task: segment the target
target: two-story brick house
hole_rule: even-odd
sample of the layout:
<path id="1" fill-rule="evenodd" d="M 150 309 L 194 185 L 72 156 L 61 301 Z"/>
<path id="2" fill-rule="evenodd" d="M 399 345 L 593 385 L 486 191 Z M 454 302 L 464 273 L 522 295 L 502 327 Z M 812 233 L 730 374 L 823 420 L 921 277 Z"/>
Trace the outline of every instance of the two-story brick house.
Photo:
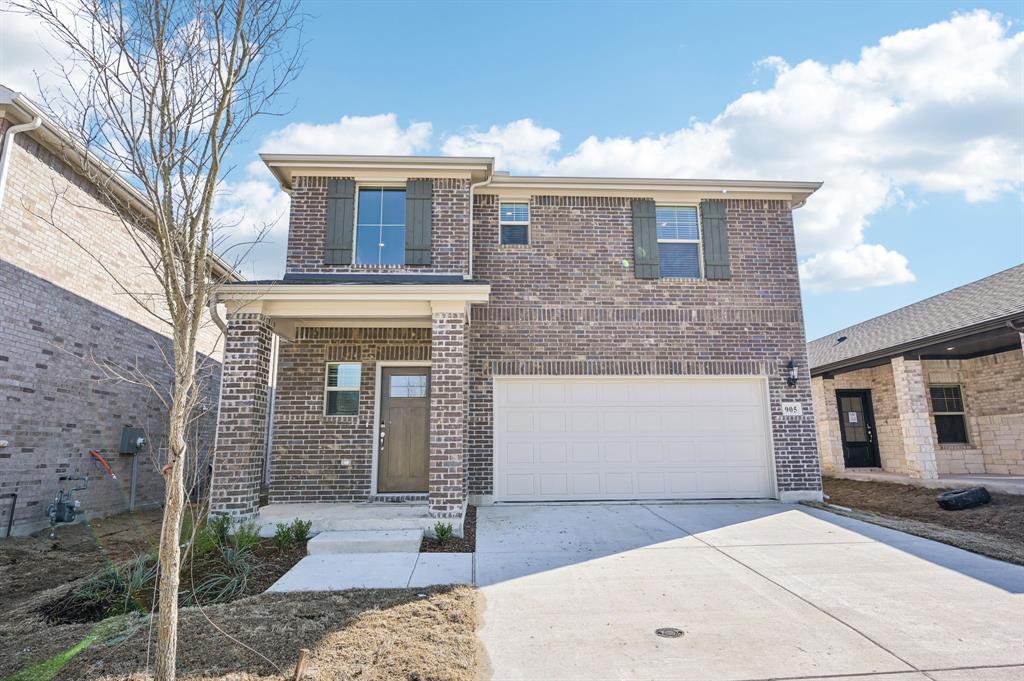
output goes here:
<path id="1" fill-rule="evenodd" d="M 212 509 L 250 517 L 257 511 L 267 433 L 273 438 L 269 456 L 269 503 L 362 502 L 404 499 L 428 503 L 431 516 L 460 518 L 470 502 L 740 498 L 819 499 L 821 491 L 791 212 L 816 191 L 819 183 L 524 177 L 495 172 L 491 158 L 272 155 L 262 157 L 291 199 L 286 275 L 282 280 L 226 285 L 218 295 L 229 311 Z M 266 404 L 273 334 L 281 337 L 273 405 Z"/>

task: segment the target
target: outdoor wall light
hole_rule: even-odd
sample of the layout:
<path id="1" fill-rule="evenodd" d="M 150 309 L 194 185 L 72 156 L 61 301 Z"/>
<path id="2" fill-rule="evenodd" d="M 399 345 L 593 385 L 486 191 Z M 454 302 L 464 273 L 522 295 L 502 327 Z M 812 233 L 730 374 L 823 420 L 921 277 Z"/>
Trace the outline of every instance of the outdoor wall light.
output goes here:
<path id="1" fill-rule="evenodd" d="M 798 372 L 795 361 L 792 358 L 788 363 L 787 367 L 788 371 L 786 377 L 787 386 L 792 387 L 797 384 Z"/>

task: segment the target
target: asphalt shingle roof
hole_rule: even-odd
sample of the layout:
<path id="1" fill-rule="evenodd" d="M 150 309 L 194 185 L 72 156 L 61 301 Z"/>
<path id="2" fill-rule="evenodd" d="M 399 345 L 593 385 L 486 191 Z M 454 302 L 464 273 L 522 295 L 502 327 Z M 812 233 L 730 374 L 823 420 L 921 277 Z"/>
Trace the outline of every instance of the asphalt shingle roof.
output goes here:
<path id="1" fill-rule="evenodd" d="M 827 335 L 808 343 L 808 358 L 811 369 L 856 358 L 876 352 L 1017 314 L 1024 315 L 1024 263 L 982 279 Z M 845 341 L 837 343 L 837 338 L 847 336 Z"/>

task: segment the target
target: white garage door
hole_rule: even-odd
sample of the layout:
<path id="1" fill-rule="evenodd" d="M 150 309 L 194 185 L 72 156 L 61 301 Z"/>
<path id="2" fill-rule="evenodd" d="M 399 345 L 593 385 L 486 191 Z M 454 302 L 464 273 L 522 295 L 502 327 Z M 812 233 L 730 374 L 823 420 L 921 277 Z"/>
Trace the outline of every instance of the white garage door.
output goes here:
<path id="1" fill-rule="evenodd" d="M 495 377 L 495 494 L 498 501 L 736 498 L 760 498 L 772 496 L 764 383 L 759 379 L 568 377 Z"/>

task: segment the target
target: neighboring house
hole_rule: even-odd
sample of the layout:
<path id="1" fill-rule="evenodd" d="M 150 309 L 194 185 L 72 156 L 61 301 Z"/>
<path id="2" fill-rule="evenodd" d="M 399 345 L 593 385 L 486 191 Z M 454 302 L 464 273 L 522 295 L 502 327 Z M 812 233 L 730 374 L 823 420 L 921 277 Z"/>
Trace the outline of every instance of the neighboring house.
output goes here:
<path id="1" fill-rule="evenodd" d="M 969 474 L 1024 475 L 1024 336 L 1024 264 L 831 334 L 808 344 L 822 469 L 827 473 L 852 469 L 873 468 L 923 479 Z"/>
<path id="2" fill-rule="evenodd" d="M 262 158 L 292 198 L 285 278 L 223 286 L 218 296 L 229 311 L 212 508 L 244 517 L 256 513 L 264 457 L 272 335 L 281 336 L 272 418 L 269 502 L 427 501 L 432 517 L 461 517 L 468 502 L 750 498 L 821 499 L 792 216 L 819 183 L 526 177 L 495 173 L 491 158 L 271 155 Z"/>
<path id="3" fill-rule="evenodd" d="M 58 489 L 72 486 L 60 476 L 89 475 L 88 489 L 77 494 L 86 513 L 93 516 L 127 510 L 132 500 L 132 461 L 137 459 L 135 500 L 138 505 L 158 503 L 163 497 L 164 484 L 157 468 L 166 434 L 166 410 L 148 387 L 112 378 L 112 370 L 130 374 L 134 368 L 158 384 L 169 384 L 171 349 L 167 328 L 114 283 L 107 271 L 114 272 L 132 292 L 159 300 L 160 286 L 127 232 L 108 207 L 111 194 L 128 199 L 134 190 L 120 181 L 102 190 L 89 181 L 74 142 L 23 96 L 0 86 L 0 131 L 4 163 L 0 174 L 0 539 L 5 535 L 13 494 L 17 494 L 13 530 L 20 535 L 47 525 L 46 509 Z M 218 329 L 211 324 L 202 331 L 201 349 L 210 357 L 206 365 L 215 391 L 219 367 Z M 120 454 L 123 428 L 142 428 L 149 443 L 137 457 Z M 210 412 L 199 425 L 205 436 L 198 441 L 207 449 L 214 430 L 215 397 L 207 401 Z M 110 464 L 118 478 L 114 481 L 87 452 L 95 448 Z M 221 276 L 234 276 L 227 267 L 217 266 Z M 58 226 L 48 224 L 51 213 Z"/>

